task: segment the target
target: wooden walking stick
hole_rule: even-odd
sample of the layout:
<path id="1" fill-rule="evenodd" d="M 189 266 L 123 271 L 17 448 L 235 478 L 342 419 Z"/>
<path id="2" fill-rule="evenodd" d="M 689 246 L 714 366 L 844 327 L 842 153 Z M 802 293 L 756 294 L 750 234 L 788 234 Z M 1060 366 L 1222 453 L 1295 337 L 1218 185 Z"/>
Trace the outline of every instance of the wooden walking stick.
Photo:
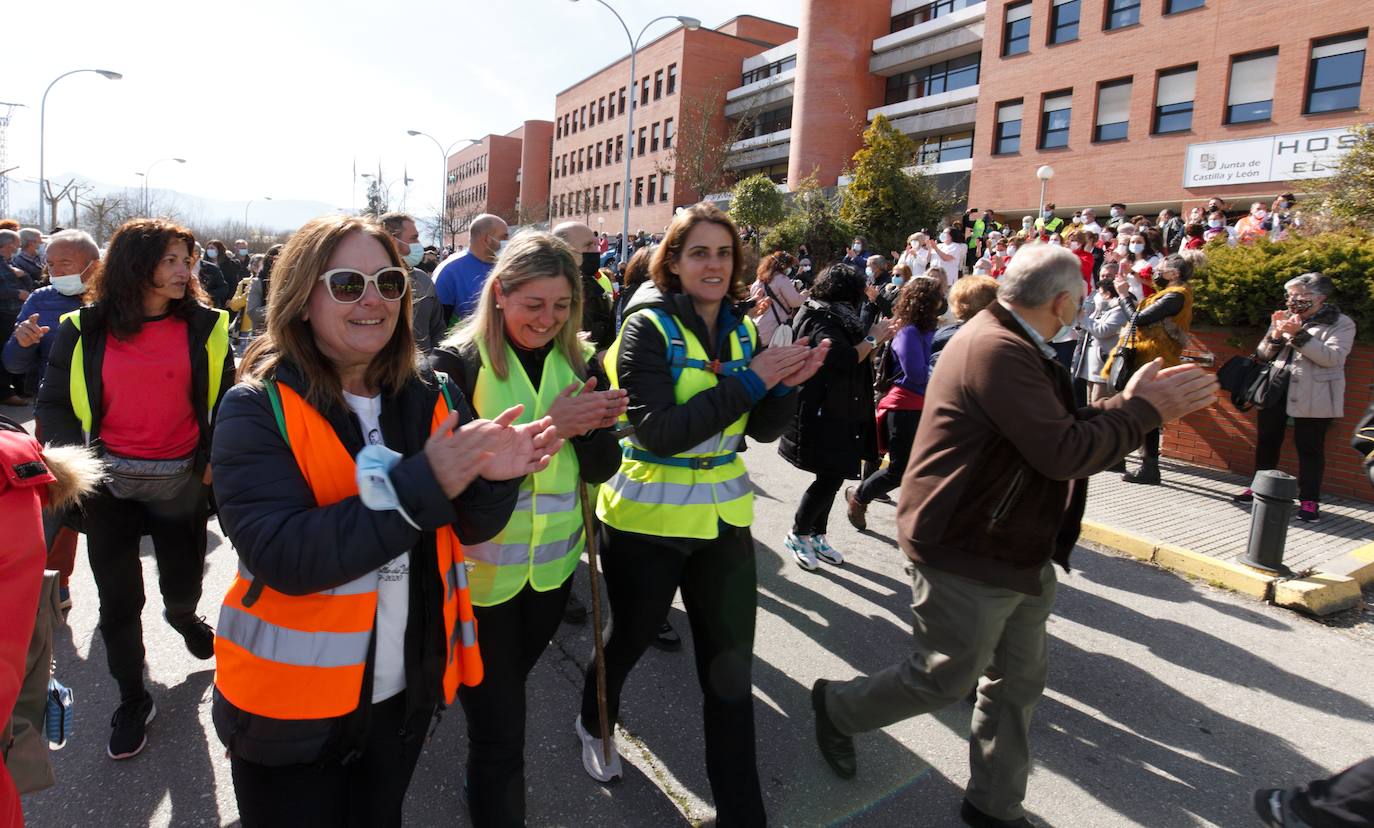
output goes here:
<path id="1" fill-rule="evenodd" d="M 606 678 L 603 641 L 596 523 L 591 500 L 595 489 L 583 483 L 580 491 L 584 534 L 589 563 L 591 594 L 597 705 L 603 751 L 603 760 L 606 766 L 611 763 L 610 726 L 608 721 L 606 691 Z"/>

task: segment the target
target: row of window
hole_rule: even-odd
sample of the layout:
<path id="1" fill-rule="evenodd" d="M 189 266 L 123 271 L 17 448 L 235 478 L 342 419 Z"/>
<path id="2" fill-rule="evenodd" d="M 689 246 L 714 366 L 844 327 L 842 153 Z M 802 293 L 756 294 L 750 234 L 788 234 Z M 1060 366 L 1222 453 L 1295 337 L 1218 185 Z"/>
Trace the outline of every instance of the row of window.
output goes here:
<path id="1" fill-rule="evenodd" d="M 622 86 L 618 91 L 600 97 L 596 100 L 564 114 L 557 119 L 555 139 L 559 139 L 623 114 L 627 111 L 627 88 Z M 678 69 L 675 63 L 643 77 L 639 84 L 639 106 L 647 105 L 652 94 L 652 100 L 659 100 L 665 95 L 676 94 L 678 82 Z M 632 99 L 636 91 L 631 89 L 630 94 Z"/>
<path id="2" fill-rule="evenodd" d="M 450 170 L 449 175 L 449 184 L 486 171 L 488 156 L 484 153 L 482 156 L 464 163 Z"/>
<path id="3" fill-rule="evenodd" d="M 755 117 L 749 130 L 742 138 L 758 137 L 791 128 L 792 112 L 792 105 L 789 103 L 782 107 L 764 112 Z"/>
<path id="4" fill-rule="evenodd" d="M 892 16 L 890 20 L 890 33 L 895 33 L 948 14 L 952 12 L 984 2 L 984 0 L 937 0 L 898 15 Z"/>
<path id="5" fill-rule="evenodd" d="M 933 136 L 923 139 L 918 149 L 916 160 L 919 165 L 929 165 L 950 161 L 972 159 L 974 132 L 967 131 L 939 136 Z"/>
<path id="6" fill-rule="evenodd" d="M 796 68 L 798 58 L 794 55 L 741 74 L 741 87 Z"/>
<path id="7" fill-rule="evenodd" d="M 616 182 L 572 192 L 559 193 L 553 202 L 552 209 L 555 218 L 582 215 L 621 208 L 620 196 L 621 184 Z M 650 205 L 669 201 L 670 177 L 667 173 L 659 173 L 636 178 L 633 185 L 633 206 Z"/>
<path id="8" fill-rule="evenodd" d="M 1003 27 L 1002 56 L 1010 56 L 1030 51 L 1032 0 L 1009 4 L 1005 10 Z M 1047 44 L 1056 44 L 1078 39 L 1081 20 L 1081 0 L 1052 0 L 1051 13 Z M 1141 0 L 1106 0 L 1101 29 L 1111 31 L 1140 23 Z M 1163 15 L 1170 15 L 1203 7 L 1206 0 L 1163 0 Z"/>
<path id="9" fill-rule="evenodd" d="M 559 178 L 593 169 L 600 169 L 604 164 L 622 163 L 624 155 L 624 136 L 619 135 L 574 151 L 570 150 L 553 159 L 553 178 Z M 638 129 L 637 148 L 633 155 L 640 156 L 672 148 L 675 136 L 675 119 L 669 118 Z"/>
<path id="10" fill-rule="evenodd" d="M 1315 40 L 1311 48 L 1304 112 L 1308 114 L 1358 109 L 1368 33 Z M 1232 56 L 1226 97 L 1225 124 L 1236 124 L 1270 120 L 1272 114 L 1278 55 L 1277 48 Z M 1156 78 L 1151 134 L 1184 133 L 1192 128 L 1196 90 L 1197 64 L 1160 71 Z M 1120 78 L 1098 84 L 1093 142 L 1123 140 L 1128 137 L 1133 78 Z M 1072 111 L 1072 89 L 1049 93 L 1042 98 L 1038 148 L 1045 149 L 1067 147 Z M 1024 99 L 1000 102 L 996 111 L 995 154 L 1015 153 L 1020 150 Z"/>
<path id="11" fill-rule="evenodd" d="M 487 195 L 487 185 L 484 183 L 455 192 L 449 194 L 446 199 L 448 209 L 453 210 L 459 206 L 485 202 Z"/>
<path id="12" fill-rule="evenodd" d="M 884 104 L 888 105 L 976 85 L 979 81 L 981 54 L 975 53 L 901 73 L 887 78 Z"/>

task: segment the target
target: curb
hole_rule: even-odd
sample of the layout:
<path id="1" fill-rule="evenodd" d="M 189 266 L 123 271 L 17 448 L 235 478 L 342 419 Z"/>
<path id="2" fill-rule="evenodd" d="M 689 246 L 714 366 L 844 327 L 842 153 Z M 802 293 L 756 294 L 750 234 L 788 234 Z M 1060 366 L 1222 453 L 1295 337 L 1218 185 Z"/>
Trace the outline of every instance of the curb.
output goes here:
<path id="1" fill-rule="evenodd" d="M 1302 578 L 1286 579 L 1245 565 L 1215 558 L 1187 549 L 1110 527 L 1092 520 L 1083 519 L 1080 539 L 1121 553 L 1129 557 L 1165 568 L 1253 598 L 1318 616 L 1326 615 L 1357 606 L 1362 602 L 1361 586 L 1374 582 L 1374 543 L 1357 549 L 1318 572 Z"/>

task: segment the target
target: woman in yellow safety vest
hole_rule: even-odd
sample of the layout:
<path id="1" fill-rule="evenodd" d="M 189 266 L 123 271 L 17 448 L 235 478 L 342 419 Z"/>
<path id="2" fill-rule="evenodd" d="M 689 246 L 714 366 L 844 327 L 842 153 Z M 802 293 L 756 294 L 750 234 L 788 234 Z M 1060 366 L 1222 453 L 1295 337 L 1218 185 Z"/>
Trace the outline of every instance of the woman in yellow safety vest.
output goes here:
<path id="1" fill-rule="evenodd" d="M 706 763 L 720 827 L 766 823 L 755 760 L 751 673 L 757 587 L 752 536 L 753 493 L 740 453 L 746 436 L 761 441 L 776 440 L 792 420 L 797 400 L 791 390 L 816 373 L 828 351 L 828 342 L 812 350 L 804 338 L 793 345 L 766 348 L 752 321 L 738 313 L 733 304 L 746 296 L 740 236 L 729 216 L 705 202 L 678 212 L 650 264 L 652 284 L 642 286 L 627 307 L 620 335 L 605 357 L 612 385 L 630 393 L 626 419 L 636 431 L 623 442 L 623 460 L 616 474 L 601 489 L 596 510 L 604 525 L 603 564 L 614 624 L 605 652 L 609 730 L 613 731 L 625 678 L 653 639 L 677 589 L 681 589 L 692 630 L 699 680 L 704 692 Z M 596 780 L 607 781 L 622 774 L 619 756 L 603 759 L 594 670 L 588 669 L 576 730 L 581 738 L 584 769 Z"/>
<path id="2" fill-rule="evenodd" d="M 583 282 L 574 251 L 563 241 L 547 233 L 528 232 L 518 235 L 503 252 L 484 287 L 474 316 L 431 356 L 431 365 L 451 377 L 481 417 L 490 417 L 518 404 L 525 408 L 517 423 L 548 416 L 565 444 L 544 471 L 525 477 L 514 512 L 502 532 L 487 542 L 466 547 L 470 593 L 482 645 L 484 680 L 479 686 L 460 688 L 459 697 L 466 715 L 469 745 L 465 787 L 472 823 L 477 826 L 525 825 L 524 743 L 527 676 L 548 645 L 561 622 L 575 570 L 585 544 L 581 503 L 585 482 L 596 484 L 608 479 L 620 466 L 620 450 L 614 428 L 626 405 L 626 392 L 612 389 L 603 373 L 586 362 L 593 347 L 579 340 Z"/>
<path id="3" fill-rule="evenodd" d="M 458 686 L 482 681 L 482 665 L 469 595 L 464 547 L 488 541 L 507 524 L 524 475 L 542 470 L 562 446 L 547 418 L 514 426 L 518 405 L 491 419 L 474 419 L 456 385 L 420 366 L 412 332 L 408 273 L 386 230 L 369 221 L 343 215 L 314 219 L 294 233 L 273 270 L 267 331 L 248 348 L 237 385 L 225 396 L 211 449 L 222 524 L 239 556 L 239 571 L 224 598 L 214 641 L 217 666 L 212 714 L 218 735 L 227 747 L 242 825 L 400 825 L 403 799 L 430 721 L 439 705 L 452 702 Z"/>

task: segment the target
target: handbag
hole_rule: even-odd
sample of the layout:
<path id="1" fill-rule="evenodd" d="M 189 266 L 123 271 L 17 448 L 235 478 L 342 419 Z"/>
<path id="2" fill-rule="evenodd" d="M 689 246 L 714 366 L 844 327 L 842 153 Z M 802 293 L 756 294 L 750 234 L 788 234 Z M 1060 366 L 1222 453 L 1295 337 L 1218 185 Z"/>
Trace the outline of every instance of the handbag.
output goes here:
<path id="1" fill-rule="evenodd" d="M 1249 395 L 1257 379 L 1266 369 L 1266 365 L 1252 356 L 1237 355 L 1228 360 L 1217 372 L 1218 383 L 1222 389 L 1230 393 L 1232 403 L 1239 412 L 1246 412 L 1255 404 Z"/>
<path id="2" fill-rule="evenodd" d="M 1126 329 L 1116 349 L 1109 373 L 1108 381 L 1112 388 L 1118 392 L 1124 391 L 1137 366 L 1137 355 L 1134 340 L 1136 328 L 1136 320 L 1139 314 L 1138 308 L 1130 320 Z"/>
<path id="3" fill-rule="evenodd" d="M 175 499 L 192 480 L 195 462 L 195 454 L 173 459 L 145 459 L 124 457 L 105 450 L 102 454 L 106 472 L 105 485 L 110 494 L 119 499 L 143 502 L 155 502 Z"/>
<path id="4" fill-rule="evenodd" d="M 1277 360 L 1271 361 L 1256 376 L 1247 390 L 1247 399 L 1260 409 L 1269 409 L 1286 404 L 1292 370 L 1293 348 L 1291 344 L 1286 346 L 1286 357 L 1282 363 Z"/>

